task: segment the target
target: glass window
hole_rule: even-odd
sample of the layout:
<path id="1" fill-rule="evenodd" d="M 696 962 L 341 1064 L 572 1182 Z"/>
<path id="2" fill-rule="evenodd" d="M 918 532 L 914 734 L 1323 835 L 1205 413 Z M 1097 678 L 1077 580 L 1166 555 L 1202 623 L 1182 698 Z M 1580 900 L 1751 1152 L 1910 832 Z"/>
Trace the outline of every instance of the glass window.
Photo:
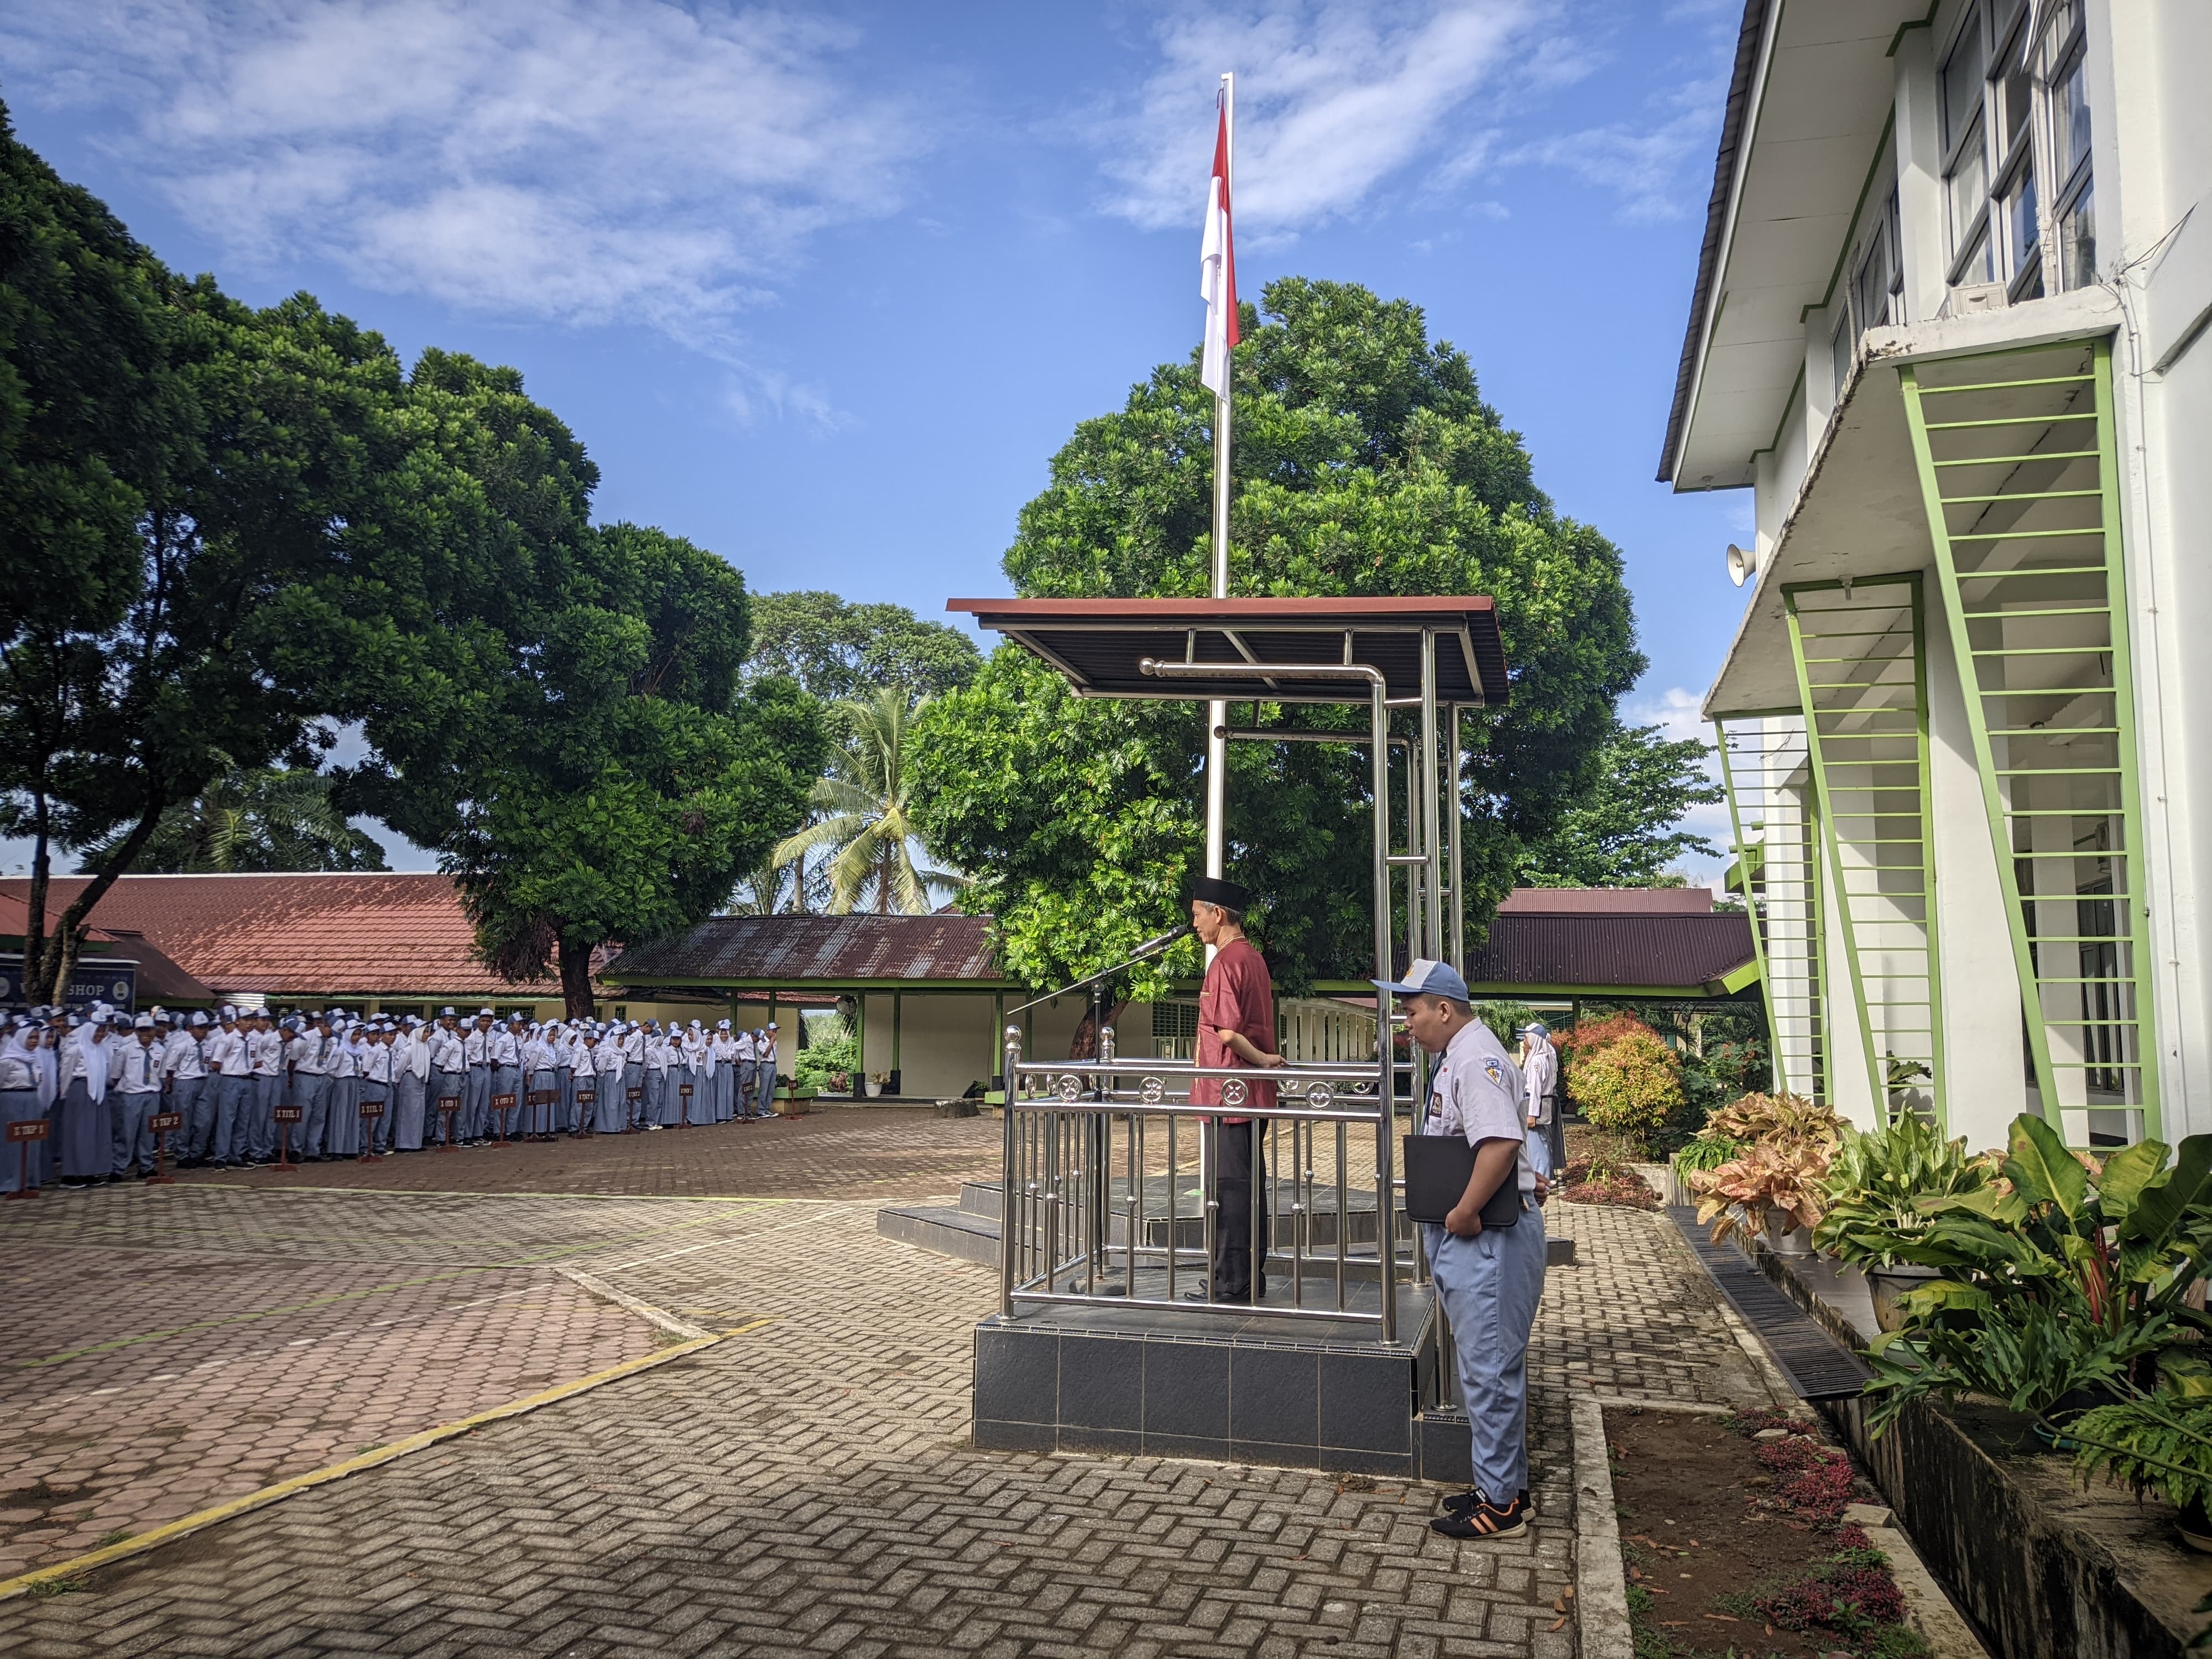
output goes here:
<path id="1" fill-rule="evenodd" d="M 1982 96 L 1985 57 L 1980 16 L 1970 15 L 1942 70 L 1942 100 L 1946 150 L 1953 149 L 1974 125 Z"/>
<path id="2" fill-rule="evenodd" d="M 2077 52 L 2070 68 L 2051 88 L 2051 104 L 2055 173 L 2062 179 L 2070 179 L 2075 167 L 2087 161 L 2090 149 L 2090 114 L 2086 81 L 2086 58 Z"/>
<path id="3" fill-rule="evenodd" d="M 2035 173 L 2032 162 L 2021 167 L 2003 192 L 2000 205 L 2008 272 L 2014 276 L 2025 270 L 2039 258 L 2040 247 Z"/>
<path id="4" fill-rule="evenodd" d="M 2060 220 L 2058 241 L 2061 282 L 2069 289 L 2094 284 L 2097 278 L 2093 189 L 2085 184 Z"/>
<path id="5" fill-rule="evenodd" d="M 1832 337 L 1832 360 L 1833 398 L 1840 399 L 1855 355 L 1855 331 L 1847 314 L 1838 325 Z"/>

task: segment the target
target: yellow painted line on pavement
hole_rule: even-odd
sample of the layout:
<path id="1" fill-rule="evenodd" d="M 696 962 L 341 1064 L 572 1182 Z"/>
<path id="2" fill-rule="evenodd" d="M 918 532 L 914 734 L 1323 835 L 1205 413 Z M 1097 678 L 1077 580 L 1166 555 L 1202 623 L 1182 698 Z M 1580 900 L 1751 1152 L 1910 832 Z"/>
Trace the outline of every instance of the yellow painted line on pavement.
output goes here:
<path id="1" fill-rule="evenodd" d="M 416 1434 L 333 1465 L 272 1485 L 72 1559 L 0 1581 L 0 1602 L 26 1594 L 40 1583 L 74 1578 L 306 1491 L 375 1468 L 501 1419 L 520 1415 L 696 1352 L 725 1340 L 752 1334 L 774 1322 L 774 1316 L 763 1316 L 731 1330 L 678 1344 L 526 1397 Z"/>

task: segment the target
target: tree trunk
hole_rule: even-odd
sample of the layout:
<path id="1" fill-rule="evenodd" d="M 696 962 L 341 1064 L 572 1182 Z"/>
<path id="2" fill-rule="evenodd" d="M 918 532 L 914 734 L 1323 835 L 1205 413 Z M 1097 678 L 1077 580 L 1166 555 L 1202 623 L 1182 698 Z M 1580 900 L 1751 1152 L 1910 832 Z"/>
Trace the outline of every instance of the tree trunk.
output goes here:
<path id="1" fill-rule="evenodd" d="M 34 846 L 27 904 L 27 916 L 24 942 L 24 994 L 27 1000 L 35 1000 L 34 982 L 44 959 L 46 910 L 50 876 L 50 802 L 43 786 L 43 773 L 40 786 L 34 793 Z"/>
<path id="2" fill-rule="evenodd" d="M 572 1020 L 588 1020 L 595 1017 L 591 969 L 593 945 L 576 943 L 563 938 L 559 944 L 559 961 L 566 1016 Z"/>
<path id="3" fill-rule="evenodd" d="M 1094 1060 L 1098 1058 L 1098 1046 L 1091 1013 L 1087 1007 L 1071 1039 L 1068 1058 L 1070 1061 Z M 1109 1005 L 1107 1020 L 1108 1025 L 1117 1030 L 1121 1015 L 1130 1005 L 1125 999 Z"/>
<path id="4" fill-rule="evenodd" d="M 100 866 L 67 908 L 57 922 L 54 935 L 45 943 L 38 981 L 47 987 L 47 1000 L 58 1006 L 64 1002 L 67 987 L 88 929 L 86 919 L 122 873 L 127 872 L 157 826 L 165 803 L 158 799 L 148 802 L 142 817 L 126 838 L 100 861 Z"/>

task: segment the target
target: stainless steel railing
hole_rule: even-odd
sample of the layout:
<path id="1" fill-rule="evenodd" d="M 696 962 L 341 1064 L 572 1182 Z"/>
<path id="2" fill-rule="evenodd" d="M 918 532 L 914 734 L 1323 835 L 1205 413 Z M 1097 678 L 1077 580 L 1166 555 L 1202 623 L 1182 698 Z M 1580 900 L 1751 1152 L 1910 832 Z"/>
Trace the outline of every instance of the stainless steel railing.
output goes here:
<path id="1" fill-rule="evenodd" d="M 1041 1062 L 1022 1059 L 1018 1027 L 1007 1029 L 1001 1230 L 1001 1311 L 1011 1317 L 1018 1304 L 1079 1304 L 1275 1316 L 1372 1328 L 1382 1341 L 1395 1341 L 1398 1284 L 1425 1274 L 1399 1200 L 1393 1161 L 1400 1127 L 1395 1088 L 1385 1094 L 1377 1062 L 1296 1065 L 1263 1071 L 1115 1056 L 1108 1027 L 1098 1062 Z M 1212 1177 L 1224 1119 L 1257 1121 L 1247 1243 L 1254 1275 L 1271 1279 L 1264 1303 L 1218 1301 L 1212 1273 L 1221 1224 L 1218 1185 Z M 1220 1082 L 1219 1104 L 1193 1104 L 1190 1085 L 1202 1078 Z M 1277 1103 L 1259 1106 L 1254 1084 L 1273 1084 Z"/>

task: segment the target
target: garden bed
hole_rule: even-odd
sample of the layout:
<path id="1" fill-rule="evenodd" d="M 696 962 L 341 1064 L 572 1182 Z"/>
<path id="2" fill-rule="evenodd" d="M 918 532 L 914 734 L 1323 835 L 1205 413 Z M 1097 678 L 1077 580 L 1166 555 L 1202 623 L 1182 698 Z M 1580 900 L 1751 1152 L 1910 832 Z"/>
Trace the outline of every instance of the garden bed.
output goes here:
<path id="1" fill-rule="evenodd" d="M 1641 1176 L 1630 1170 L 1617 1170 L 1608 1176 L 1593 1180 L 1590 1161 L 1571 1162 L 1560 1171 L 1556 1190 L 1565 1201 L 1579 1204 L 1611 1205 L 1652 1211 L 1662 1207 L 1662 1200 Z"/>
<path id="2" fill-rule="evenodd" d="M 1763 1413 L 1729 1419 L 1620 1407 L 1604 1414 L 1637 1659 L 1918 1659 L 1929 1648 L 1906 1621 L 1905 1603 L 1883 1557 L 1858 1527 L 1844 1522 L 1844 1507 L 1861 1498 L 1848 1455 L 1823 1442 L 1811 1420 Z"/>

